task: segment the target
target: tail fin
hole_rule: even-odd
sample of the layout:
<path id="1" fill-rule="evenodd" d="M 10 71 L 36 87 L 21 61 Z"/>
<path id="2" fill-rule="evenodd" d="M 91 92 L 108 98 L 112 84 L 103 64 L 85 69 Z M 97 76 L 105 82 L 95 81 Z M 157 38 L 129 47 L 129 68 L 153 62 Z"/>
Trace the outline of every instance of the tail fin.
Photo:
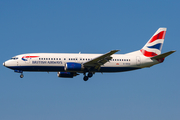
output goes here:
<path id="1" fill-rule="evenodd" d="M 141 51 L 144 56 L 149 57 L 153 57 L 161 54 L 162 47 L 163 45 L 166 32 L 167 28 L 159 28 L 155 33 L 145 45 L 140 51 Z"/>

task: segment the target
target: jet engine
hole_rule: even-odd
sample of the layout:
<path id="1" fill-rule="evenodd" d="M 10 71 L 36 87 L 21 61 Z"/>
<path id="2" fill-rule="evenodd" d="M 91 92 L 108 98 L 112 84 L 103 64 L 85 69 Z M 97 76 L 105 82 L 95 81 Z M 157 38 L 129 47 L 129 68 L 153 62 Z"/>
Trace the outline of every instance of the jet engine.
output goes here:
<path id="1" fill-rule="evenodd" d="M 79 63 L 77 63 L 69 62 L 65 64 L 64 70 L 67 71 L 80 71 L 84 69 L 84 67 Z"/>
<path id="2" fill-rule="evenodd" d="M 57 75 L 59 77 L 69 78 L 73 78 L 75 76 L 80 75 L 75 72 L 58 72 Z"/>

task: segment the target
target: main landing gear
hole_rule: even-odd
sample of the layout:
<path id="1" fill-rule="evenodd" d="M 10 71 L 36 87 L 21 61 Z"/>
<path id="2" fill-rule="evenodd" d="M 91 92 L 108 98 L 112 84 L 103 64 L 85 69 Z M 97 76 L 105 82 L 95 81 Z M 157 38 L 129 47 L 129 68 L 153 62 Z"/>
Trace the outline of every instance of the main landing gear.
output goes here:
<path id="1" fill-rule="evenodd" d="M 85 72 L 84 75 L 84 76 L 83 80 L 86 81 L 93 76 L 93 73 L 92 72 L 88 72 L 88 73 L 87 77 Z"/>

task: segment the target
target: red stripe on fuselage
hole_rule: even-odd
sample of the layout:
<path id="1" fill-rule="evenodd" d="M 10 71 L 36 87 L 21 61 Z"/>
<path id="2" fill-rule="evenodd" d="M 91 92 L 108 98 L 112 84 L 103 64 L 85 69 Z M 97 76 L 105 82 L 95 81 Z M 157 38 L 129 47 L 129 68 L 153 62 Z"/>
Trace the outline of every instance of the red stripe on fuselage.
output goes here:
<path id="1" fill-rule="evenodd" d="M 157 34 L 158 35 L 153 36 L 149 42 L 150 43 L 151 43 L 158 39 L 164 39 L 165 37 L 166 31 L 163 31 Z"/>
<path id="2" fill-rule="evenodd" d="M 24 56 L 21 58 L 35 58 L 40 56 Z"/>

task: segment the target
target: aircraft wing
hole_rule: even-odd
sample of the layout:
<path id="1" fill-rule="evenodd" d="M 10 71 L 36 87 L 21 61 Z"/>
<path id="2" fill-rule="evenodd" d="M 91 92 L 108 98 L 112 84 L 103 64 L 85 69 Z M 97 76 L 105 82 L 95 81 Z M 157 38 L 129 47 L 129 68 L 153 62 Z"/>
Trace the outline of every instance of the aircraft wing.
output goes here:
<path id="1" fill-rule="evenodd" d="M 107 62 L 112 59 L 111 55 L 119 51 L 120 50 L 113 50 L 109 52 L 100 56 L 93 59 L 84 63 L 84 65 L 83 63 L 84 67 L 95 67 L 96 69 Z"/>

